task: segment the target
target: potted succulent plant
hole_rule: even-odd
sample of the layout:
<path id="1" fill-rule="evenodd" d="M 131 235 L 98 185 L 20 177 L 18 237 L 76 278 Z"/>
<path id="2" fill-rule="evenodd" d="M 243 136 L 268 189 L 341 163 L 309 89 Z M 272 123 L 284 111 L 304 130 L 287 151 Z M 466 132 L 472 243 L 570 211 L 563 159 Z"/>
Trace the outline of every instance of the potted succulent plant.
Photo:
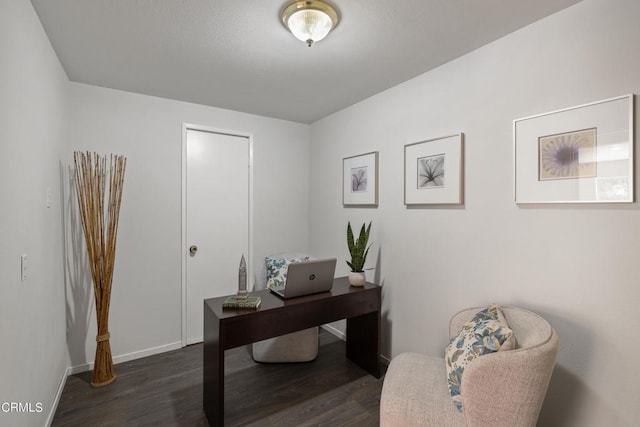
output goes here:
<path id="1" fill-rule="evenodd" d="M 365 284 L 366 278 L 364 270 L 364 266 L 370 246 L 368 243 L 371 227 L 371 221 L 367 227 L 365 222 L 363 223 L 356 241 L 354 237 L 350 222 L 348 222 L 347 231 L 347 241 L 349 252 L 351 256 L 351 261 L 345 261 L 351 270 L 349 277 L 349 284 L 356 286 L 362 286 Z"/>

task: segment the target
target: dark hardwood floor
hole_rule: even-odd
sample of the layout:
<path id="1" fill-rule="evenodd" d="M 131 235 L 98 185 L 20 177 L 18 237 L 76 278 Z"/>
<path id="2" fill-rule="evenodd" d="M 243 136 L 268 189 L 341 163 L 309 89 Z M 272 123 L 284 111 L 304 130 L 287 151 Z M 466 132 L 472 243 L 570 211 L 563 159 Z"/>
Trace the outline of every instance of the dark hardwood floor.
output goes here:
<path id="1" fill-rule="evenodd" d="M 225 351 L 225 426 L 377 426 L 379 422 L 379 400 L 383 380 L 375 378 L 345 358 L 345 343 L 321 328 L 318 358 L 314 362 L 289 364 L 260 364 L 252 361 L 247 346 Z M 109 386 L 95 389 L 90 387 L 91 371 L 71 376 L 67 379 L 52 426 L 208 426 L 202 407 L 202 343 L 181 349 L 116 365 L 116 381 Z"/>

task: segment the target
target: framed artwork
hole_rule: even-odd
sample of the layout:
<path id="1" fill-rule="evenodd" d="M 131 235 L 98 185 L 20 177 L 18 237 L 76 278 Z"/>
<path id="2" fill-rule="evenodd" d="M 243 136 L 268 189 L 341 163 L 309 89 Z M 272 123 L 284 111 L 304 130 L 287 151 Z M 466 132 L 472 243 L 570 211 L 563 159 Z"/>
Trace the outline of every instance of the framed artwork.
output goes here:
<path id="1" fill-rule="evenodd" d="M 458 134 L 410 144 L 404 146 L 404 172 L 405 176 L 404 191 L 404 205 L 453 204 L 463 204 L 463 161 L 464 133 Z"/>
<path id="2" fill-rule="evenodd" d="M 350 157 L 343 158 L 343 206 L 378 206 L 378 151 Z"/>
<path id="3" fill-rule="evenodd" d="M 515 180 L 515 203 L 630 203 L 634 201 L 633 106 L 633 94 L 614 98 L 515 120 L 513 124 Z"/>

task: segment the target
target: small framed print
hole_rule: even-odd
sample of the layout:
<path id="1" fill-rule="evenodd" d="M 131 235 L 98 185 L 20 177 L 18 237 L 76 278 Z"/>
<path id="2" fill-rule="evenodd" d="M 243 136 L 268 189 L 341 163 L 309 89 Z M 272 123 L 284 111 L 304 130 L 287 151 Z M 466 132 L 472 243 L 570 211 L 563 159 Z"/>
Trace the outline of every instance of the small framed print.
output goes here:
<path id="1" fill-rule="evenodd" d="M 350 157 L 343 158 L 343 206 L 378 206 L 378 151 Z"/>
<path id="2" fill-rule="evenodd" d="M 634 163 L 633 144 L 633 94 L 515 120 L 514 125 L 515 203 L 629 203 L 634 201 L 633 178 Z"/>
<path id="3" fill-rule="evenodd" d="M 404 205 L 455 204 L 463 204 L 463 153 L 464 137 L 463 132 L 455 135 L 433 139 L 416 143 L 404 145 L 404 172 L 405 176 L 404 193 Z"/>

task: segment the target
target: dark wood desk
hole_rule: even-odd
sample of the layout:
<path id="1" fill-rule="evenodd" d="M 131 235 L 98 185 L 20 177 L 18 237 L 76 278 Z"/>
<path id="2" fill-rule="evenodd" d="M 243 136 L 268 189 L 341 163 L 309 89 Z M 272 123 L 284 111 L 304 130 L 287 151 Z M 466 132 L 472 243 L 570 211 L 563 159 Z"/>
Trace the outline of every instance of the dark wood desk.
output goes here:
<path id="1" fill-rule="evenodd" d="M 287 300 L 283 300 L 266 290 L 250 293 L 262 297 L 261 305 L 257 311 L 237 310 L 222 310 L 222 304 L 227 297 L 215 298 L 204 300 L 204 335 L 203 404 L 205 413 L 211 426 L 224 426 L 224 350 L 343 319 L 347 319 L 347 327 L 346 356 L 376 378 L 380 378 L 380 365 L 381 287 L 367 282 L 363 288 L 350 286 L 346 277 L 334 279 L 332 291 Z"/>

